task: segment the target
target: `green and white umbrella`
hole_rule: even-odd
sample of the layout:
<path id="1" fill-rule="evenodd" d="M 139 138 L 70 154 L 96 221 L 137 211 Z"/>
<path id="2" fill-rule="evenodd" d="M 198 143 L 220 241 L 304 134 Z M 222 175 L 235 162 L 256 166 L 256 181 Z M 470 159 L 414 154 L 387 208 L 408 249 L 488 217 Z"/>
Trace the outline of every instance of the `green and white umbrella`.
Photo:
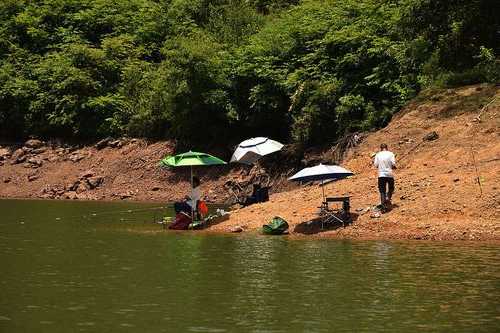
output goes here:
<path id="1" fill-rule="evenodd" d="M 188 152 L 171 156 L 167 156 L 160 161 L 160 165 L 172 167 L 184 166 L 219 165 L 226 164 L 226 162 L 216 157 L 206 153 L 196 152 L 190 151 Z"/>
<path id="2" fill-rule="evenodd" d="M 226 162 L 216 157 L 206 153 L 189 151 L 178 155 L 167 156 L 160 161 L 160 166 L 171 167 L 175 167 L 190 166 L 191 174 L 190 180 L 191 182 L 191 187 L 193 190 L 193 166 L 200 166 L 221 165 L 226 164 Z"/>

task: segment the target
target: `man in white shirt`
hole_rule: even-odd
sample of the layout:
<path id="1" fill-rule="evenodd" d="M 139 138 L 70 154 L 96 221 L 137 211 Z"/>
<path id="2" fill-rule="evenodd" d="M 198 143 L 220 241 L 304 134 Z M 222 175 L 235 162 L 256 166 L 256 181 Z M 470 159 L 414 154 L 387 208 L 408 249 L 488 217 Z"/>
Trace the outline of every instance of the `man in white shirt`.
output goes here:
<path id="1" fill-rule="evenodd" d="M 394 191 L 394 180 L 393 169 L 396 169 L 395 157 L 393 153 L 389 151 L 387 146 L 385 143 L 380 145 L 380 152 L 377 153 L 374 160 L 374 165 L 378 170 L 378 186 L 380 194 L 381 204 L 382 208 L 387 208 L 386 205 L 391 205 L 391 201 L 392 195 Z"/>
<path id="2" fill-rule="evenodd" d="M 174 203 L 174 209 L 176 213 L 183 212 L 189 215 L 191 215 L 192 212 L 197 210 L 197 206 L 198 202 L 201 198 L 200 184 L 201 184 L 199 177 L 193 177 L 192 182 L 193 185 L 191 191 L 190 195 L 186 195 L 183 201 Z"/>

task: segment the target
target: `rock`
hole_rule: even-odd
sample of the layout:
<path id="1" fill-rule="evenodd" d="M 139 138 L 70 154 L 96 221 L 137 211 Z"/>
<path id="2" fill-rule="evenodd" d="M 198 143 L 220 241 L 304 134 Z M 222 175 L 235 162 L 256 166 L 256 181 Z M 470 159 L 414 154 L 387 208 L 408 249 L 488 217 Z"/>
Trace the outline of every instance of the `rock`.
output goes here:
<path id="1" fill-rule="evenodd" d="M 88 184 L 90 189 L 94 189 L 98 187 L 103 183 L 104 179 L 104 177 L 98 176 L 94 176 L 96 177 L 91 177 L 87 179 L 87 184 Z"/>
<path id="2" fill-rule="evenodd" d="M 79 184 L 80 186 L 80 181 L 78 180 L 74 182 L 70 185 L 66 186 L 66 189 L 69 191 L 67 192 L 74 191 L 78 188 Z"/>
<path id="3" fill-rule="evenodd" d="M 151 191 L 159 191 L 161 188 L 159 186 L 155 186 L 151 188 Z"/>
<path id="4" fill-rule="evenodd" d="M 433 141 L 438 139 L 439 137 L 438 133 L 434 131 L 433 131 L 429 133 L 425 136 L 424 136 L 423 140 L 426 141 Z"/>
<path id="5" fill-rule="evenodd" d="M 109 137 L 104 139 L 96 143 L 94 147 L 99 150 L 100 150 L 108 146 L 109 142 L 112 141 L 112 138 Z"/>
<path id="6" fill-rule="evenodd" d="M 69 191 L 71 192 L 65 192 L 63 195 L 64 198 L 67 199 L 73 200 L 78 199 L 78 196 L 76 192 L 75 192 Z"/>
<path id="7" fill-rule="evenodd" d="M 0 148 L 0 160 L 4 160 L 8 159 L 11 155 L 10 151 L 8 149 L 4 148 Z"/>
<path id="8" fill-rule="evenodd" d="M 124 193 L 120 194 L 120 197 L 122 200 L 132 197 L 132 193 Z"/>
<path id="9" fill-rule="evenodd" d="M 369 216 L 371 217 L 369 218 L 380 218 L 381 216 L 380 212 L 375 212 Z"/>
<path id="10" fill-rule="evenodd" d="M 80 177 L 82 179 L 84 179 L 89 178 L 94 176 L 94 171 L 90 170 L 87 170 L 87 171 L 81 174 Z"/>
<path id="11" fill-rule="evenodd" d="M 122 141 L 120 140 L 113 140 L 108 143 L 108 146 L 115 148 L 120 148 L 124 145 Z"/>
<path id="12" fill-rule="evenodd" d="M 35 155 L 43 153 L 47 151 L 47 147 L 39 147 L 41 148 L 34 149 L 30 152 Z"/>
<path id="13" fill-rule="evenodd" d="M 76 188 L 75 191 L 78 194 L 85 192 L 88 190 L 86 183 L 82 182 L 79 182 L 79 183 Z"/>
<path id="14" fill-rule="evenodd" d="M 45 144 L 41 141 L 36 139 L 31 139 L 27 141 L 26 141 L 24 145 L 26 147 L 34 149 L 42 147 Z"/>
<path id="15" fill-rule="evenodd" d="M 461 180 L 458 178 L 453 179 L 454 182 L 458 182 Z"/>
<path id="16" fill-rule="evenodd" d="M 42 160 L 38 159 L 32 157 L 32 158 L 27 159 L 27 163 L 28 163 L 32 166 L 30 167 L 36 168 L 41 167 L 43 164 Z"/>
<path id="17" fill-rule="evenodd" d="M 358 211 L 360 215 L 363 215 L 370 211 L 371 207 L 369 206 L 368 206 L 364 208 L 359 208 L 355 211 Z"/>
<path id="18" fill-rule="evenodd" d="M 80 161 L 85 158 L 85 156 L 78 154 L 72 154 L 69 158 L 69 160 L 75 163 Z"/>
<path id="19" fill-rule="evenodd" d="M 34 174 L 33 175 L 29 175 L 28 177 L 28 181 L 31 182 L 38 179 L 39 177 L 38 175 Z"/>
<path id="20" fill-rule="evenodd" d="M 235 233 L 239 233 L 244 231 L 243 227 L 239 226 L 235 226 L 231 228 L 230 227 L 230 232 Z"/>
<path id="21" fill-rule="evenodd" d="M 8 183 L 11 182 L 11 178 L 9 177 L 5 178 L 3 181 L 4 183 Z"/>
<path id="22" fill-rule="evenodd" d="M 22 149 L 16 149 L 12 155 L 12 160 L 11 164 L 16 164 L 24 162 L 26 160 L 25 151 Z"/>
<path id="23" fill-rule="evenodd" d="M 13 162 L 10 163 L 14 164 L 19 164 L 25 162 L 27 157 L 24 155 L 22 156 L 21 156 L 13 161 Z"/>
<path id="24" fill-rule="evenodd" d="M 56 154 L 61 156 L 62 155 L 63 155 L 68 152 L 67 151 L 65 148 L 57 148 L 55 151 Z"/>

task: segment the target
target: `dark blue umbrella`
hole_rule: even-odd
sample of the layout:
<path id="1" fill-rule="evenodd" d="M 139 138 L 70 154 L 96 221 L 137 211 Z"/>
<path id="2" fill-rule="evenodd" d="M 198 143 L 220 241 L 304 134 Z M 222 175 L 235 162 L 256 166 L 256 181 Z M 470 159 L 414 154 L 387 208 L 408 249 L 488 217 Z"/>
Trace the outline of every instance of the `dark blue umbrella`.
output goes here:
<path id="1" fill-rule="evenodd" d="M 321 181 L 323 185 L 324 180 L 336 180 L 345 178 L 354 174 L 351 171 L 339 166 L 333 165 L 327 165 L 319 164 L 319 165 L 312 167 L 305 168 L 300 171 L 288 179 L 294 181 L 301 181 L 305 182 L 310 181 Z M 323 201 L 325 200 L 324 187 L 322 185 Z"/>

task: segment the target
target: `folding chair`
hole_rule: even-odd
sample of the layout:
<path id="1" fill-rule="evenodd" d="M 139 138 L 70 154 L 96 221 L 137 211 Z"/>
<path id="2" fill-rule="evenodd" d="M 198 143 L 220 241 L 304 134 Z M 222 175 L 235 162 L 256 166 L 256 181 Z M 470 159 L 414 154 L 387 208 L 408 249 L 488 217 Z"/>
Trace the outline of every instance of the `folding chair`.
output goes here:
<path id="1" fill-rule="evenodd" d="M 336 221 L 342 223 L 342 226 L 345 227 L 345 224 L 350 222 L 350 197 L 327 197 L 320 208 L 320 216 L 324 217 L 322 224 L 322 228 L 324 228 L 324 224 L 329 224 Z M 333 202 L 342 202 L 342 209 L 338 211 L 335 211 L 329 208 L 329 203 Z M 341 217 L 339 218 L 336 214 L 340 213 Z"/>

